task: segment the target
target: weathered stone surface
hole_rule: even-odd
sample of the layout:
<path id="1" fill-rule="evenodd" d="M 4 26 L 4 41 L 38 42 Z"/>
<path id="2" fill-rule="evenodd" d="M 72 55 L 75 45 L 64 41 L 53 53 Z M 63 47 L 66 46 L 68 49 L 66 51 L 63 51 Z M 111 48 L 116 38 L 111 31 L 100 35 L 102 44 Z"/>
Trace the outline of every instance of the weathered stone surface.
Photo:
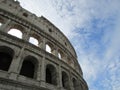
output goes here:
<path id="1" fill-rule="evenodd" d="M 88 90 L 88 89 L 87 85 L 82 76 L 82 71 L 78 63 L 76 53 L 73 47 L 65 35 L 56 27 L 49 21 L 44 17 L 38 17 L 26 10 L 21 7 L 18 1 L 10 0 L 1 0 L 0 3 L 0 90 Z M 20 31 L 22 33 L 22 37 L 20 38 L 16 36 L 7 33 L 12 29 L 16 29 Z M 32 37 L 39 42 L 38 43 L 37 45 L 32 44 L 32 42 L 29 42 L 30 37 Z M 46 45 L 47 45 L 51 48 L 51 52 L 46 51 Z"/>

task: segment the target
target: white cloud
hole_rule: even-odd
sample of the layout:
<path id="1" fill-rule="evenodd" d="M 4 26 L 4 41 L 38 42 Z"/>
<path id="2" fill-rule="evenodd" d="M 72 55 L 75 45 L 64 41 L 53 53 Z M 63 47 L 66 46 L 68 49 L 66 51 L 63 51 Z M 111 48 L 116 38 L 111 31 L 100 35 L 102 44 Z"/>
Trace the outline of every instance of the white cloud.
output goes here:
<path id="1" fill-rule="evenodd" d="M 120 13 L 118 17 L 118 20 L 117 19 L 115 24 L 116 24 L 114 30 L 112 31 L 112 33 L 110 33 L 109 37 L 107 37 L 109 40 L 110 43 L 109 44 L 108 50 L 107 49 L 106 56 L 105 56 L 105 59 L 109 60 L 111 58 L 116 55 L 120 51 L 120 39 L 119 38 L 120 38 L 120 23 L 119 22 L 120 22 Z M 119 12 L 118 12 L 119 13 Z"/>
<path id="2" fill-rule="evenodd" d="M 34 2 L 30 0 L 25 0 L 27 1 L 22 0 L 18 0 L 21 1 L 22 6 L 38 15 L 38 16 L 42 15 L 46 17 L 47 18 L 59 28 L 68 36 L 75 36 L 70 34 L 74 34 L 76 35 L 75 31 L 72 31 L 76 28 L 80 27 L 87 27 L 88 24 L 90 24 L 90 20 L 93 18 L 103 18 L 103 19 L 108 17 L 108 16 L 112 15 L 112 13 L 117 11 L 118 9 L 119 11 L 119 1 L 117 0 L 113 1 L 113 2 L 110 0 L 105 1 L 103 0 L 98 1 L 94 0 L 89 1 L 87 0 L 55 0 L 50 0 L 52 1 L 47 0 L 41 1 L 43 0 L 37 0 Z"/>
<path id="3" fill-rule="evenodd" d="M 120 74 L 119 76 L 120 70 L 120 55 L 118 58 L 117 55 L 114 59 L 114 62 L 113 60 L 109 61 L 109 62 L 106 68 L 104 69 L 106 69 L 106 73 L 108 77 L 104 77 L 106 78 L 101 81 L 104 82 L 104 88 L 108 89 L 109 86 L 110 89 L 108 90 L 119 90 L 120 88 L 120 82 L 119 84 L 120 80 Z"/>

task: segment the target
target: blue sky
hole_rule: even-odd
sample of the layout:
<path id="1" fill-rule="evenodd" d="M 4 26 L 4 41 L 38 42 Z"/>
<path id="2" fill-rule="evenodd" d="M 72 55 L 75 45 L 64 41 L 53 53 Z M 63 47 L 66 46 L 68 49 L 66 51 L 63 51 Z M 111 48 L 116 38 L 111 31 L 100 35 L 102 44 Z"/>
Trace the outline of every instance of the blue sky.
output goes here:
<path id="1" fill-rule="evenodd" d="M 43 15 L 45 17 L 49 20 L 63 32 L 69 39 L 73 45 L 76 50 L 78 57 L 78 59 L 83 71 L 85 80 L 87 81 L 89 88 L 89 90 L 120 90 L 120 0 L 33 0 L 19 0 L 21 4 L 23 7 L 39 16 Z"/>

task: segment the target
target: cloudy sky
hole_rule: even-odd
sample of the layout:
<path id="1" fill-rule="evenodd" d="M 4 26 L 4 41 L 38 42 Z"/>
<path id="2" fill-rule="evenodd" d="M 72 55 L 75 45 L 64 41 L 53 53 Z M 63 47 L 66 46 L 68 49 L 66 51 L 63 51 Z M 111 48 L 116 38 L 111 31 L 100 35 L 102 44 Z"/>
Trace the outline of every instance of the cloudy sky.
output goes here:
<path id="1" fill-rule="evenodd" d="M 23 7 L 39 16 L 43 15 L 45 17 L 49 20 L 63 32 L 69 39 L 73 45 L 76 50 L 78 57 L 78 59 L 83 71 L 85 80 L 87 81 L 89 88 L 89 90 L 120 90 L 120 0 L 19 0 L 21 4 Z"/>

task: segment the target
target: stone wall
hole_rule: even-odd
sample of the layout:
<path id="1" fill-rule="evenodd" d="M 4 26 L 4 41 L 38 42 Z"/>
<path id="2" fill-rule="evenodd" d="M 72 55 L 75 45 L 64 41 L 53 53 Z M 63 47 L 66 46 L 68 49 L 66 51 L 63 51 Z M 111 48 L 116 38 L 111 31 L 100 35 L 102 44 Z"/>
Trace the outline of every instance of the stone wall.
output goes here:
<path id="1" fill-rule="evenodd" d="M 45 18 L 43 16 L 41 17 L 40 18 L 26 10 L 21 7 L 18 1 L 10 0 L 4 0 L 0 1 L 0 57 L 1 59 L 0 64 L 1 62 L 0 71 L 0 90 L 88 90 L 88 89 L 87 85 L 82 76 L 83 76 L 82 71 L 78 63 L 76 53 L 73 47 L 69 41 L 64 34 L 49 21 Z M 13 35 L 8 32 L 15 30 L 21 32 L 21 37 L 18 37 L 17 34 Z M 29 41 L 31 37 L 38 41 L 37 45 L 34 43 Z M 46 48 L 47 44 L 50 48 L 50 52 L 48 52 Z"/>

